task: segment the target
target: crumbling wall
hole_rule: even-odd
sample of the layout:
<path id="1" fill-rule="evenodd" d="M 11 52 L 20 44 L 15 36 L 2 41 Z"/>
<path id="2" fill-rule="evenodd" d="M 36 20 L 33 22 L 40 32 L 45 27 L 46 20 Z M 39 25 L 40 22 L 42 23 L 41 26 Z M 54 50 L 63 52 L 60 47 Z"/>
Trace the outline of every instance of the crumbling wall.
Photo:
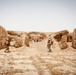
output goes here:
<path id="1" fill-rule="evenodd" d="M 54 37 L 54 38 L 58 43 L 60 41 L 63 35 L 68 35 L 69 31 L 65 30 L 64 30 L 57 32 Z"/>
<path id="2" fill-rule="evenodd" d="M 61 41 L 59 43 L 61 49 L 66 49 L 68 47 L 67 42 L 67 35 L 63 35 L 61 38 Z"/>
<path id="3" fill-rule="evenodd" d="M 0 49 L 2 49 L 6 47 L 5 43 L 6 43 L 7 36 L 7 32 L 4 27 L 0 26 Z"/>
<path id="4" fill-rule="evenodd" d="M 25 40 L 24 41 L 25 45 L 29 47 L 30 39 L 29 35 L 27 34 L 26 33 Z"/>
<path id="5" fill-rule="evenodd" d="M 28 34 L 30 39 L 31 40 L 29 41 L 40 42 L 47 37 L 46 36 L 44 33 L 38 32 L 30 32 Z"/>
<path id="6" fill-rule="evenodd" d="M 72 33 L 69 33 L 67 36 L 67 42 L 72 42 Z"/>
<path id="7" fill-rule="evenodd" d="M 18 48 L 22 46 L 22 42 L 23 43 L 21 38 L 16 36 L 12 38 L 15 40 L 15 47 Z"/>
<path id="8" fill-rule="evenodd" d="M 72 47 L 76 49 L 76 27 L 73 32 L 72 41 Z"/>

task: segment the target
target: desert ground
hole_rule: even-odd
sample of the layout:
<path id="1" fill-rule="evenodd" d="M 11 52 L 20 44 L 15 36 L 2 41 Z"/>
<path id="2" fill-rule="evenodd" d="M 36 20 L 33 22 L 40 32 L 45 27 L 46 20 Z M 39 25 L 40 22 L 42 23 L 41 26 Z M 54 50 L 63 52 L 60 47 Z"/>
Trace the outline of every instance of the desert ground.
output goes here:
<path id="1" fill-rule="evenodd" d="M 76 75 L 76 49 L 75 49 L 70 46 L 72 44 L 70 43 L 69 42 L 69 47 L 63 50 L 61 50 L 57 42 L 53 39 L 54 43 L 52 47 L 52 52 L 48 52 L 47 43 L 47 38 L 45 39 L 40 42 L 30 42 L 30 46 L 28 48 L 26 45 L 22 45 L 24 46 L 18 48 L 12 47 L 10 45 L 10 49 L 8 49 L 12 52 L 8 53 L 5 53 L 5 51 L 4 53 L 5 49 L 0 50 L 0 75 Z"/>

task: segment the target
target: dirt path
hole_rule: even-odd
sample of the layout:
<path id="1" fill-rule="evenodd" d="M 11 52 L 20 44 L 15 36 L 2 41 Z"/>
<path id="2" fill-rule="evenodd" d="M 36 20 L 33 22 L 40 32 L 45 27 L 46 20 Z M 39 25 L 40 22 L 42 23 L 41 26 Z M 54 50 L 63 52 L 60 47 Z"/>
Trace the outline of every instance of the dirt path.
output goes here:
<path id="1" fill-rule="evenodd" d="M 11 52 L 9 53 L 4 53 L 4 50 L 1 50 L 0 53 L 0 75 L 76 75 L 76 50 L 62 51 L 58 51 L 57 53 L 57 51 L 49 53 L 48 51 L 47 53 L 47 49 L 46 46 L 41 43 L 32 43 L 31 42 L 30 47 L 28 47 L 24 46 L 20 48 L 16 48 L 10 47 Z M 45 42 L 46 44 L 46 41 L 43 41 L 43 43 Z"/>

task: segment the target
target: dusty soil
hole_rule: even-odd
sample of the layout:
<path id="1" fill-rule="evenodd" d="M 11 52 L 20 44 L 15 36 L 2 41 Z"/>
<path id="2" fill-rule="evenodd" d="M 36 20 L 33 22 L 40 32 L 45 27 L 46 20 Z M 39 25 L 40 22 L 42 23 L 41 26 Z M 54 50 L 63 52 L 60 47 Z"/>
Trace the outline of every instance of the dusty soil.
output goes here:
<path id="1" fill-rule="evenodd" d="M 8 53 L 5 53 L 4 50 L 6 49 L 0 50 L 0 75 L 76 75 L 76 49 L 74 49 L 70 47 L 68 47 L 68 48 L 64 50 L 60 50 L 60 49 L 56 42 L 54 44 L 52 48 L 52 52 L 48 52 L 48 50 L 46 46 L 46 44 L 47 40 L 42 40 L 44 41 L 36 43 L 32 42 L 30 43 L 30 47 L 23 46 L 23 47 L 18 48 L 10 47 L 10 51 L 12 52 Z"/>

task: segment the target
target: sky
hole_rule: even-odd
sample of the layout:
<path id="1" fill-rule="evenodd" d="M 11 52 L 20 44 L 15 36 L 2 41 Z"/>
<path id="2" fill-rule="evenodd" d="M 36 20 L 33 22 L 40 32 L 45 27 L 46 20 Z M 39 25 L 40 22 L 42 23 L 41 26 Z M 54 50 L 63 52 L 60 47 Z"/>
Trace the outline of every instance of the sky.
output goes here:
<path id="1" fill-rule="evenodd" d="M 67 30 L 72 31 L 73 31 L 74 28 L 76 28 L 76 0 L 0 0 L 0 25 L 4 27 L 8 30 L 24 31 L 34 31 L 49 32 L 54 32 L 67 29 Z"/>

